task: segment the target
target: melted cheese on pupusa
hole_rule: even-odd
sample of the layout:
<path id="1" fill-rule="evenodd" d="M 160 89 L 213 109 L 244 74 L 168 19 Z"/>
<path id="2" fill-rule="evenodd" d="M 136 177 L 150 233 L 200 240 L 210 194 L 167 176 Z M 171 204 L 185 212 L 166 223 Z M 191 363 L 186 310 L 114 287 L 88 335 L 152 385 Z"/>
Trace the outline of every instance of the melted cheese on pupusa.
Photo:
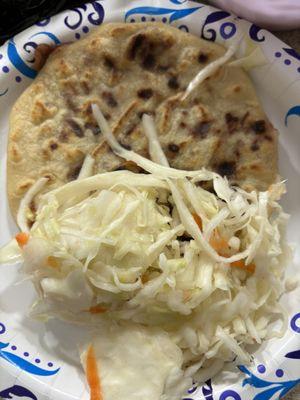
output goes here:
<path id="1" fill-rule="evenodd" d="M 192 385 L 191 378 L 183 378 L 182 363 L 182 353 L 178 346 L 170 340 L 167 334 L 161 330 L 145 328 L 132 325 L 120 326 L 111 326 L 97 333 L 97 338 L 91 342 L 97 363 L 97 367 L 103 400 L 175 400 L 180 399 L 182 394 Z M 82 351 L 81 360 L 86 371 L 88 350 Z"/>

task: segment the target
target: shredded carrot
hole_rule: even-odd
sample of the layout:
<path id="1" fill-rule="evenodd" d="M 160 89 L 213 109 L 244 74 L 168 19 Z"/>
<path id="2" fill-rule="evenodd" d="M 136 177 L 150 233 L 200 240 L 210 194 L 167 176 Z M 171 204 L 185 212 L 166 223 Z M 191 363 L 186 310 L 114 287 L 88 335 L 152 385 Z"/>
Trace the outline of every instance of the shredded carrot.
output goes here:
<path id="1" fill-rule="evenodd" d="M 215 230 L 210 240 L 210 245 L 215 249 L 217 253 L 221 256 L 227 257 L 230 253 L 230 247 L 228 243 L 225 239 L 221 237 L 217 230 Z M 249 263 L 251 264 L 246 265 L 244 260 L 240 260 L 231 263 L 230 266 L 242 269 L 250 273 L 254 273 L 256 267 L 254 263 Z"/>
<path id="2" fill-rule="evenodd" d="M 235 267 L 246 270 L 247 272 L 254 273 L 256 268 L 256 267 L 254 263 L 249 263 L 251 264 L 246 265 L 244 260 L 240 260 L 238 261 L 233 262 L 229 265 L 232 267 Z"/>
<path id="3" fill-rule="evenodd" d="M 53 268 L 59 268 L 59 263 L 55 257 L 51 256 L 50 255 L 47 259 L 47 264 Z"/>
<path id="4" fill-rule="evenodd" d="M 202 231 L 203 225 L 202 226 L 202 221 L 201 217 L 197 214 L 196 213 L 192 213 L 192 215 L 200 230 Z"/>
<path id="5" fill-rule="evenodd" d="M 230 249 L 230 248 L 227 241 L 219 235 L 218 231 L 216 230 L 215 230 L 210 240 L 210 244 L 215 250 L 219 255 L 223 256 L 227 256 Z"/>
<path id="6" fill-rule="evenodd" d="M 87 352 L 86 367 L 86 373 L 87 379 L 90 389 L 90 400 L 103 400 L 101 388 L 101 384 L 98 372 L 97 362 L 94 349 L 92 345 L 90 345 Z"/>
<path id="7" fill-rule="evenodd" d="M 220 256 L 226 257 L 230 255 L 230 247 L 227 241 L 223 238 L 222 238 L 217 230 L 214 230 L 214 231 L 210 240 L 210 244 Z M 254 273 L 256 267 L 254 263 L 249 263 L 251 264 L 246 265 L 244 260 L 240 260 L 231 263 L 230 266 L 233 267 L 239 268 L 251 273 Z"/>
<path id="8" fill-rule="evenodd" d="M 94 305 L 96 306 L 92 306 L 87 310 L 92 314 L 98 314 L 106 312 L 107 310 L 106 308 L 100 305 Z"/>
<path id="9" fill-rule="evenodd" d="M 27 244 L 29 237 L 29 235 L 28 234 L 24 232 L 22 232 L 18 233 L 15 237 L 16 241 L 19 243 L 18 244 L 21 248 L 25 246 Z"/>

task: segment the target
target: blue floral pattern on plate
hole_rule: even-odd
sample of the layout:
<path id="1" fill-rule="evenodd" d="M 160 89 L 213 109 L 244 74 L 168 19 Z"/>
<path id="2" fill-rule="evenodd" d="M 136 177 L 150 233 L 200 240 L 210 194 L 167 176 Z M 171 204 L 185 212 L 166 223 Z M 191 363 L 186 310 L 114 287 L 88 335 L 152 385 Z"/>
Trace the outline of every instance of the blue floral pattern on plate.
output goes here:
<path id="1" fill-rule="evenodd" d="M 264 380 L 258 377 L 247 368 L 244 366 L 240 366 L 239 369 L 244 373 L 250 377 L 243 380 L 242 386 L 249 385 L 255 388 L 259 389 L 263 389 L 258 392 L 253 398 L 253 400 L 269 400 L 275 395 L 273 394 L 278 394 L 278 398 L 280 399 L 292 389 L 300 383 L 300 378 L 296 380 L 282 381 L 272 381 Z M 276 371 L 279 378 L 283 375 L 283 371 L 280 369 Z"/>
<path id="2" fill-rule="evenodd" d="M 17 397 L 25 397 L 29 399 L 35 400 L 39 400 L 37 398 L 31 391 L 24 387 L 19 385 L 15 385 L 8 388 L 1 390 L 0 391 L 0 398 L 3 399 L 11 399 Z"/>
<path id="3" fill-rule="evenodd" d="M 297 313 L 291 320 L 291 321 L 290 325 L 292 330 L 297 333 L 300 334 L 300 326 L 297 325 L 298 321 L 300 321 L 300 313 Z M 291 359 L 295 359 L 300 360 L 300 349 L 297 350 L 289 352 L 285 355 L 285 357 Z M 293 108 L 297 108 L 297 113 L 296 115 L 300 116 L 300 106 L 297 106 Z"/>
<path id="4" fill-rule="evenodd" d="M 69 28 L 73 30 L 74 30 L 80 27 L 83 21 L 84 16 L 87 11 L 87 5 L 83 5 L 83 6 L 71 10 L 70 15 L 67 15 L 64 20 L 65 25 Z M 95 1 L 91 3 L 91 4 L 94 10 L 94 11 L 87 14 L 87 19 L 90 24 L 95 25 L 99 25 L 103 22 L 104 16 L 104 10 L 102 4 L 99 2 Z M 77 18 L 75 22 L 70 22 L 71 16 L 75 13 Z"/>
<path id="5" fill-rule="evenodd" d="M 169 23 L 173 23 L 171 22 L 184 18 L 193 13 L 203 7 L 202 6 L 196 7 L 195 7 L 183 9 L 174 9 L 159 7 L 138 7 L 131 9 L 125 13 L 125 23 L 128 19 L 128 18 L 132 16 L 142 14 L 140 15 L 163 16 L 170 15 L 169 19 Z M 167 23 L 167 20 L 163 21 Z"/>
<path id="6" fill-rule="evenodd" d="M 10 345 L 10 343 L 4 343 L 0 341 L 0 358 L 5 360 L 19 368 L 31 374 L 41 376 L 51 376 L 57 374 L 61 368 L 52 369 L 54 363 L 48 362 L 47 366 L 50 368 L 42 368 L 36 365 L 42 361 L 38 358 L 35 359 L 35 364 L 25 359 L 30 356 L 28 352 L 24 352 L 22 357 L 14 353 L 18 348 L 14 345 Z M 0 322 L 0 334 L 4 334 L 6 332 L 6 328 L 4 324 Z"/>
<path id="7" fill-rule="evenodd" d="M 291 107 L 288 111 L 285 117 L 285 124 L 287 127 L 288 123 L 288 118 L 291 116 L 300 116 L 300 105 L 296 105 L 296 106 Z"/>

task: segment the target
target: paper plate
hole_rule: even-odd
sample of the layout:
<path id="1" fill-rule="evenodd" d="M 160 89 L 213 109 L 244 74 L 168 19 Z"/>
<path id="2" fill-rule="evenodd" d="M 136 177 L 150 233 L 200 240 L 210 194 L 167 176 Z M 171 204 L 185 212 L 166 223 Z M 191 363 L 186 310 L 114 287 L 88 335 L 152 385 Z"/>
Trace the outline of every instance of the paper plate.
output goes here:
<path id="1" fill-rule="evenodd" d="M 14 101 L 36 76 L 34 51 L 38 44 L 45 43 L 52 45 L 78 40 L 104 22 L 121 21 L 130 23 L 137 21 L 162 21 L 209 40 L 223 43 L 234 38 L 241 20 L 227 12 L 186 0 L 144 0 L 140 1 L 109 0 L 94 2 L 41 21 L 12 39 L 0 48 L 0 143 L 1 155 L 0 198 L 1 244 L 6 243 L 17 230 L 11 218 L 6 201 L 5 164 L 9 112 Z M 8 399 L 21 397 L 36 400 L 53 399 L 57 400 L 88 399 L 89 395 L 77 353 L 77 344 L 85 337 L 85 331 L 55 320 L 45 325 L 28 319 L 27 311 L 35 296 L 34 291 L 29 281 L 14 285 L 18 275 L 17 267 L 4 265 L 1 269 L 0 292 L 0 398 Z M 295 276 L 300 260 L 300 108 L 300 55 L 269 33 L 252 24 L 243 21 L 246 34 L 253 42 L 261 47 L 268 61 L 266 65 L 253 69 L 251 75 L 267 114 L 280 133 L 279 142 L 280 173 L 287 181 L 288 192 L 284 199 L 285 210 L 291 214 L 288 232 L 289 241 L 295 244 L 295 260 L 288 273 Z M 289 320 L 288 329 L 283 339 L 266 341 L 255 353 L 252 367 L 227 367 L 227 371 L 210 380 L 203 386 L 194 385 L 184 399 L 229 400 L 264 400 L 281 398 L 300 381 L 300 289 L 295 289 L 280 300 L 288 308 Z"/>

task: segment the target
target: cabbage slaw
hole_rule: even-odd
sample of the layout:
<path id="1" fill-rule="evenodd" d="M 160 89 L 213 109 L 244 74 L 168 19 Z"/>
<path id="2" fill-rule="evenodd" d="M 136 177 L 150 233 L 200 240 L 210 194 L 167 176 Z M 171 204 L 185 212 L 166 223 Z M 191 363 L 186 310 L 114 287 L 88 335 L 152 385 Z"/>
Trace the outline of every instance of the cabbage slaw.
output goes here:
<path id="1" fill-rule="evenodd" d="M 205 170 L 189 172 L 175 170 L 166 165 L 162 166 L 126 150 L 112 140 L 112 135 L 100 110 L 93 106 L 93 111 L 102 131 L 113 150 L 135 162 L 151 174 L 137 174 L 126 171 L 108 172 L 72 182 L 41 196 L 36 219 L 30 230 L 27 241 L 20 250 L 24 261 L 23 271 L 31 277 L 40 295 L 40 300 L 33 306 L 32 314 L 41 318 L 58 317 L 74 321 L 97 324 L 107 320 L 128 321 L 143 325 L 162 328 L 182 351 L 185 376 L 201 379 L 211 372 L 219 370 L 224 363 L 235 358 L 237 363 L 249 363 L 251 358 L 245 347 L 271 337 L 281 336 L 286 328 L 286 317 L 277 300 L 283 291 L 282 278 L 290 250 L 285 242 L 284 231 L 287 218 L 277 201 L 284 191 L 284 183 L 273 184 L 267 192 L 258 193 L 230 187 L 226 179 L 215 173 Z M 214 193 L 202 189 L 201 181 L 213 180 Z M 153 147 L 152 158 L 161 162 L 161 150 Z M 280 317 L 283 325 L 278 331 L 272 328 L 272 323 Z M 156 135 L 153 126 L 146 135 L 150 139 Z M 16 245 L 11 245 L 11 252 L 16 252 Z"/>

